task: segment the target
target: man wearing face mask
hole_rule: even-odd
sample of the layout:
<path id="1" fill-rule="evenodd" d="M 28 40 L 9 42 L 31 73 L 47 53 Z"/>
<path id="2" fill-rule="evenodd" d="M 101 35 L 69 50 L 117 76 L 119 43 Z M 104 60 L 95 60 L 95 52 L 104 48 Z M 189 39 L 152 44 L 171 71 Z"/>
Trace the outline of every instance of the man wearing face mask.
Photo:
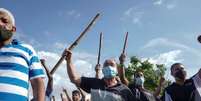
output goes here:
<path id="1" fill-rule="evenodd" d="M 156 89 L 153 93 L 151 93 L 147 90 L 144 87 L 145 78 L 144 77 L 143 72 L 138 71 L 140 72 L 135 73 L 134 80 L 133 80 L 134 82 L 129 83 L 129 82 L 126 77 L 125 74 L 125 69 L 124 64 L 126 59 L 126 55 L 125 54 L 121 54 L 119 58 L 120 64 L 118 68 L 118 73 L 120 77 L 121 82 L 129 87 L 136 99 L 136 101 L 152 101 L 159 100 L 159 98 L 158 98 L 161 91 L 162 86 L 163 87 L 165 79 L 162 77 L 160 78 L 158 87 Z"/>
<path id="2" fill-rule="evenodd" d="M 29 80 L 30 80 L 32 85 L 33 91 L 34 101 L 44 101 L 44 85 L 42 77 L 46 76 L 44 74 L 37 55 L 33 48 L 31 46 L 12 39 L 13 35 L 16 30 L 14 17 L 11 12 L 3 8 L 0 8 L 0 101 L 28 101 L 28 96 Z"/>
<path id="3" fill-rule="evenodd" d="M 138 101 L 155 101 L 159 100 L 157 98 L 161 91 L 161 89 L 164 83 L 164 78 L 161 77 L 160 82 L 159 80 L 159 84 L 155 92 L 154 93 L 150 93 L 149 91 L 144 88 L 144 83 L 145 81 L 144 76 L 142 72 L 137 72 L 134 77 L 134 82 L 130 84 L 129 83 L 129 88 L 130 88 L 132 92 L 135 96 L 137 100 Z"/>
<path id="4" fill-rule="evenodd" d="M 164 93 L 162 97 L 162 100 L 165 101 L 201 101 L 201 83 L 201 70 L 194 76 L 192 78 L 188 79 L 186 79 L 186 74 L 187 76 L 186 70 L 185 72 L 183 64 L 179 63 L 176 63 L 171 66 L 171 75 L 174 77 L 175 81 L 171 85 L 166 88 Z"/>
<path id="5" fill-rule="evenodd" d="M 65 57 L 66 55 L 67 68 L 67 72 L 72 83 L 81 88 L 88 93 L 91 93 L 91 100 L 94 101 L 135 101 L 134 97 L 129 89 L 129 88 L 117 81 L 116 77 L 117 75 L 117 70 L 116 63 L 114 60 L 110 59 L 106 60 L 104 63 L 102 71 L 104 76 L 103 79 L 92 78 L 86 77 L 81 77 L 76 74 L 75 68 L 72 62 L 71 55 L 73 54 L 68 50 L 67 49 L 64 53 Z"/>

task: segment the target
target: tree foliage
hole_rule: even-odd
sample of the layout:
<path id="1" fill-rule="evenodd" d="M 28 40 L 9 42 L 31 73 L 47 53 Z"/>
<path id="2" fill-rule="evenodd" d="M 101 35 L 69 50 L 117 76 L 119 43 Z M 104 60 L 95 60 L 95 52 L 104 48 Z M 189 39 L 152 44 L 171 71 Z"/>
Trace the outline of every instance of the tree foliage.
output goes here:
<path id="1" fill-rule="evenodd" d="M 128 67 L 125 71 L 126 76 L 130 82 L 133 82 L 133 76 L 136 72 L 140 71 L 144 73 L 145 81 L 144 85 L 146 89 L 151 90 L 149 91 L 154 91 L 154 89 L 158 86 L 159 80 L 161 76 L 164 76 L 166 69 L 164 65 L 165 64 L 154 64 L 148 61 L 150 60 L 148 59 L 144 61 L 141 60 L 135 56 L 134 56 L 132 57 L 131 57 L 129 66 Z"/>

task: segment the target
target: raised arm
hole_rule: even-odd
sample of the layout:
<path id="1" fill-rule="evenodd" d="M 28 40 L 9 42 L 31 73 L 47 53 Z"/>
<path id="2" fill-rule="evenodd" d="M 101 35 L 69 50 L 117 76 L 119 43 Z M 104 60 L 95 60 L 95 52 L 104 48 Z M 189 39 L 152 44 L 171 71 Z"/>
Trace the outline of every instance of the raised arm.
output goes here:
<path id="1" fill-rule="evenodd" d="M 50 75 L 50 72 L 45 63 L 45 61 L 46 60 L 42 59 L 40 60 L 43 67 L 45 68 L 47 76 L 48 76 L 48 81 L 46 91 L 46 95 L 48 96 L 52 93 L 53 89 L 53 77 L 51 73 Z"/>
<path id="2" fill-rule="evenodd" d="M 72 101 L 70 96 L 68 95 L 67 90 L 63 88 L 63 92 L 64 92 L 68 100 L 68 101 Z"/>
<path id="3" fill-rule="evenodd" d="M 161 77 L 159 81 L 159 83 L 158 87 L 157 87 L 155 92 L 153 93 L 154 97 L 160 96 L 159 95 L 161 91 L 162 86 L 163 87 L 165 82 L 165 78 L 163 77 Z"/>
<path id="4" fill-rule="evenodd" d="M 128 86 L 129 85 L 129 81 L 127 79 L 125 75 L 125 67 L 124 66 L 126 65 L 124 65 L 126 57 L 125 54 L 122 53 L 119 58 L 120 64 L 118 66 L 118 72 L 120 79 L 122 83 Z"/>
<path id="5" fill-rule="evenodd" d="M 63 93 L 60 94 L 62 101 L 71 101 L 69 100 L 68 99 L 64 97 Z"/>
<path id="6" fill-rule="evenodd" d="M 86 92 L 84 92 L 81 88 L 77 87 L 77 88 L 80 92 L 83 100 L 84 99 L 86 98 Z"/>
<path id="7" fill-rule="evenodd" d="M 101 65 L 99 64 L 97 64 L 95 68 L 96 73 L 95 77 L 98 79 L 102 78 L 100 76 L 102 75 L 100 74 L 101 72 Z"/>
<path id="8" fill-rule="evenodd" d="M 79 87 L 81 83 L 81 77 L 78 75 L 77 74 L 74 66 L 72 62 L 72 52 L 69 50 L 65 50 L 64 54 L 62 55 L 66 55 L 67 68 L 67 72 L 70 79 L 72 83 L 73 83 L 77 86 Z"/>
<path id="9" fill-rule="evenodd" d="M 51 76 L 50 72 L 45 63 L 45 60 L 44 59 L 40 59 L 42 65 L 45 69 L 46 73 L 48 77 L 48 79 L 51 79 L 52 78 L 52 74 Z"/>
<path id="10" fill-rule="evenodd" d="M 50 101 L 55 101 L 55 96 L 52 96 Z"/>

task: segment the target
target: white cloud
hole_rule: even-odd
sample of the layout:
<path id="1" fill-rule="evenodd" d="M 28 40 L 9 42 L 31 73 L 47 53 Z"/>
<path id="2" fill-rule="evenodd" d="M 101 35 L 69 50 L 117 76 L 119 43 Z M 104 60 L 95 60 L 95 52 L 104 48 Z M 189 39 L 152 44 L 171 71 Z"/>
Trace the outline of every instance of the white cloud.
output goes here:
<path id="1" fill-rule="evenodd" d="M 182 62 L 183 60 L 182 59 L 178 59 L 179 55 L 181 55 L 182 51 L 180 50 L 174 50 L 172 51 L 171 51 L 164 53 L 159 54 L 149 58 L 149 60 L 151 63 L 158 64 L 163 64 L 167 66 L 169 66 L 174 63 L 177 62 Z"/>
<path id="2" fill-rule="evenodd" d="M 156 1 L 152 4 L 157 5 L 162 5 L 163 1 L 164 0 L 154 0 Z"/>
<path id="3" fill-rule="evenodd" d="M 170 76 L 170 66 L 174 63 L 178 62 L 182 63 L 183 61 L 183 59 L 179 59 L 182 57 L 180 57 L 182 53 L 182 51 L 180 50 L 173 50 L 168 52 L 157 54 L 156 55 L 146 58 L 141 59 L 143 60 L 143 61 L 148 59 L 148 61 L 154 64 L 164 64 L 167 70 L 166 69 L 165 75 L 164 77 L 169 80 L 170 80 L 174 81 L 173 77 Z M 158 71 L 157 73 L 159 73 Z"/>
<path id="4" fill-rule="evenodd" d="M 154 0 L 153 5 L 156 6 L 164 7 L 168 9 L 169 10 L 171 10 L 175 8 L 177 3 L 176 2 L 178 1 L 174 0 Z"/>
<path id="5" fill-rule="evenodd" d="M 80 68 L 78 72 L 81 76 L 85 76 L 85 77 L 94 77 L 95 74 L 94 74 L 94 70 L 92 66 L 94 65 L 90 64 L 90 63 L 84 60 L 77 60 L 77 61 L 76 60 L 74 64 L 75 64 L 75 67 L 80 67 L 81 69 Z M 94 75 L 93 74 L 94 74 Z"/>
<path id="6" fill-rule="evenodd" d="M 59 55 L 55 53 L 43 51 L 39 51 L 38 53 L 40 58 L 44 59 L 48 61 L 49 60 L 51 60 L 51 64 L 53 60 L 54 63 L 54 61 L 59 59 L 60 55 Z"/>
<path id="7" fill-rule="evenodd" d="M 55 42 L 57 43 L 54 43 L 53 47 L 57 48 L 58 49 L 64 49 L 67 45 L 63 43 L 59 42 Z"/>
<path id="8" fill-rule="evenodd" d="M 169 80 L 174 81 L 174 79 L 170 74 L 170 67 L 173 63 L 180 62 L 178 63 L 183 63 L 184 59 L 181 57 L 183 53 L 182 50 L 174 50 L 167 52 L 158 54 L 147 58 L 144 58 L 142 59 L 143 61 L 148 59 L 148 61 L 154 64 L 164 64 L 167 70 L 166 69 L 165 75 L 164 77 Z M 187 78 L 189 78 L 196 74 L 198 72 L 200 68 L 190 68 L 185 66 L 185 70 L 187 71 Z"/>
<path id="9" fill-rule="evenodd" d="M 68 11 L 67 14 L 70 15 L 74 15 L 76 11 L 74 10 L 70 10 L 72 11 Z"/>
<path id="10" fill-rule="evenodd" d="M 60 16 L 65 16 L 69 17 L 78 18 L 81 16 L 81 13 L 76 10 L 72 9 L 73 10 L 63 11 L 59 11 L 58 14 Z"/>
<path id="11" fill-rule="evenodd" d="M 133 12 L 134 8 L 129 8 L 128 10 L 124 12 L 124 15 L 129 16 L 131 16 L 132 12 Z"/>
<path id="12" fill-rule="evenodd" d="M 165 6 L 167 7 L 166 8 L 170 10 L 175 8 L 176 6 L 176 4 L 169 4 Z"/>
<path id="13" fill-rule="evenodd" d="M 34 38 L 29 36 L 31 34 L 29 33 L 24 32 L 21 28 L 17 28 L 19 29 L 17 31 L 15 35 L 14 33 L 14 39 L 16 39 L 22 42 L 28 43 L 29 44 L 34 45 L 35 48 L 38 47 L 42 46 L 41 45 L 41 43 L 40 43 L 35 39 Z"/>
<path id="14" fill-rule="evenodd" d="M 183 44 L 175 42 L 172 40 L 170 40 L 166 38 L 156 38 L 151 40 L 141 48 L 144 49 L 154 47 L 161 47 L 159 46 L 167 47 L 180 48 L 181 49 L 197 55 L 201 57 L 201 55 L 198 54 L 201 53 L 197 50 L 193 48 Z"/>
<path id="15" fill-rule="evenodd" d="M 153 39 L 148 42 L 146 42 L 148 43 L 144 45 L 143 48 L 146 48 L 153 47 L 159 44 L 164 43 L 164 44 L 168 43 L 168 40 L 164 38 L 156 38 L 154 39 Z"/>
<path id="16" fill-rule="evenodd" d="M 92 54 L 87 53 L 83 52 L 74 52 L 73 55 L 73 64 L 75 65 L 77 73 L 81 75 L 82 76 L 93 77 L 95 76 L 95 72 L 93 68 L 94 64 L 94 60 L 96 56 L 95 56 Z M 62 89 L 63 87 L 67 89 L 69 92 L 70 95 L 71 93 L 71 91 L 75 89 L 76 89 L 74 85 L 74 84 L 71 83 L 67 74 L 66 66 L 66 62 L 64 61 L 59 67 L 55 73 L 53 77 L 54 77 L 54 88 L 53 95 L 54 95 L 59 99 L 60 99 L 60 95 L 59 95 L 62 91 Z M 56 63 L 59 59 L 61 55 L 60 55 L 56 53 L 44 51 L 39 51 L 38 53 L 39 57 L 46 60 L 46 63 L 49 69 L 51 70 L 52 68 Z M 46 82 L 47 84 L 47 80 L 46 78 Z"/>
<path id="17" fill-rule="evenodd" d="M 132 8 L 132 7 L 128 9 L 124 12 L 123 16 L 120 18 L 122 21 L 128 22 L 132 21 L 133 24 L 142 25 L 142 24 L 141 20 L 144 13 L 145 12 L 139 11 L 135 8 Z"/>
<path id="18" fill-rule="evenodd" d="M 43 32 L 45 34 L 43 35 L 50 36 L 52 35 L 55 34 L 47 30 Z"/>
<path id="19" fill-rule="evenodd" d="M 174 78 L 170 77 L 170 73 L 169 69 L 170 65 L 176 62 L 180 62 L 184 64 L 186 66 L 186 70 L 189 71 L 188 74 L 188 78 L 195 74 L 197 69 L 199 69 L 199 68 L 195 66 L 200 66 L 199 61 L 201 58 L 200 52 L 196 49 L 186 45 L 176 42 L 173 41 L 166 38 L 157 38 L 150 40 L 147 44 L 146 43 L 142 49 L 143 50 L 147 50 L 152 51 L 152 49 L 157 49 L 161 50 L 165 48 L 169 49 L 173 49 L 173 51 L 165 52 L 167 53 L 162 53 L 155 55 L 151 57 L 149 57 L 149 61 L 153 63 L 165 64 L 167 68 L 166 75 L 167 78 L 173 80 L 173 79 Z"/>

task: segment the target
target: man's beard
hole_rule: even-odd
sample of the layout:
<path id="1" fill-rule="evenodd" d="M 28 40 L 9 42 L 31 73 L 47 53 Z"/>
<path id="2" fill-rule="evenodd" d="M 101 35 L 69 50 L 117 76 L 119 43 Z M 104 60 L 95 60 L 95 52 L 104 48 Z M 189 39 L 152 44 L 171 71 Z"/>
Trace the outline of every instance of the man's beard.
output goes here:
<path id="1" fill-rule="evenodd" d="M 9 39 L 13 36 L 13 32 L 6 29 L 2 27 L 0 27 L 0 42 L 3 42 Z"/>

